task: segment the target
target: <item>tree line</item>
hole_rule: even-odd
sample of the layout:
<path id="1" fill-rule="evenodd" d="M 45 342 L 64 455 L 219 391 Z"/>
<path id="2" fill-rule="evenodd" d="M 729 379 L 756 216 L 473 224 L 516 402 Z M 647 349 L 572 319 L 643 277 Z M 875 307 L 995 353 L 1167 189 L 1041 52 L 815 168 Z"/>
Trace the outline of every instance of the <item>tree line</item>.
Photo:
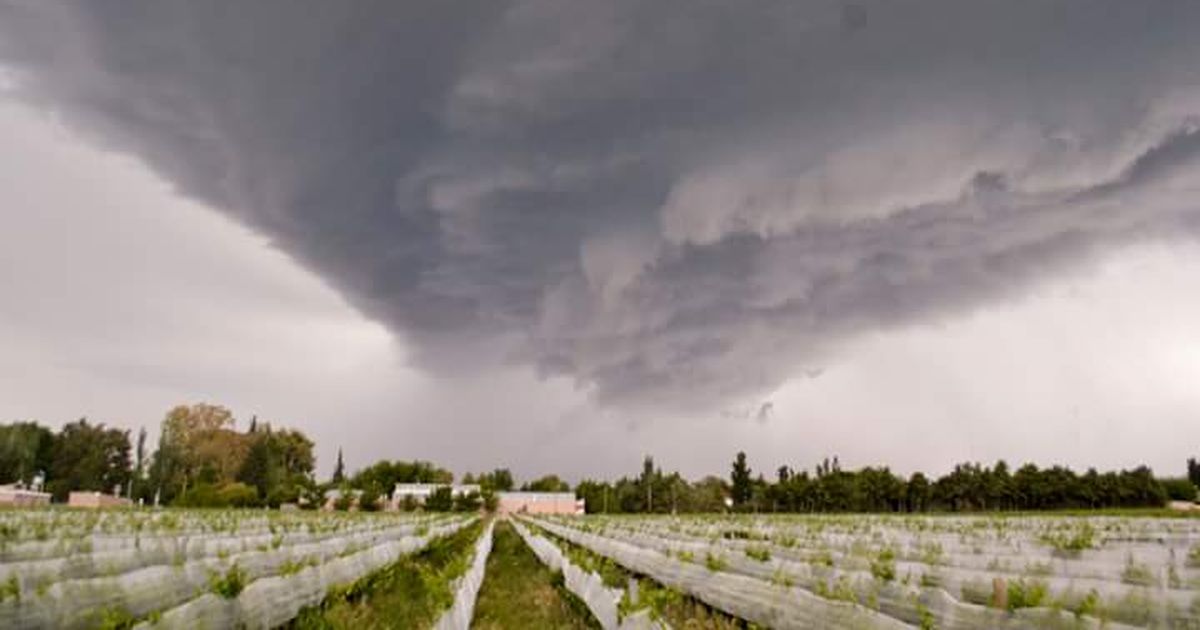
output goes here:
<path id="1" fill-rule="evenodd" d="M 131 441 L 130 432 L 81 419 L 55 432 L 33 421 L 0 425 L 0 484 L 45 480 L 45 489 L 61 502 L 74 490 L 109 492 L 148 504 L 202 507 L 235 506 L 323 505 L 329 489 L 339 489 L 338 507 L 374 509 L 390 498 L 397 483 L 451 484 L 456 479 L 452 471 L 427 461 L 378 461 L 349 475 L 340 449 L 331 479 L 317 481 L 313 442 L 300 431 L 251 419 L 243 431 L 226 407 L 201 403 L 177 406 L 165 414 L 156 450 L 147 453 L 145 428 Z M 769 477 L 752 471 L 744 453 L 736 454 L 727 479 L 711 475 L 691 482 L 677 472 L 665 473 L 647 456 L 639 473 L 612 481 L 584 480 L 574 489 L 591 513 L 806 512 L 954 512 L 1161 507 L 1168 500 L 1194 501 L 1200 482 L 1200 460 L 1187 460 L 1187 477 L 1157 479 L 1148 467 L 1105 472 L 1089 469 L 1080 475 L 1063 465 L 1043 468 L 1028 463 L 1012 471 L 1002 460 L 989 467 L 967 462 L 934 479 L 918 471 L 905 478 L 882 466 L 843 470 L 836 456 L 818 463 L 812 471 L 781 466 Z M 480 493 L 453 496 L 448 487 L 432 496 L 423 507 L 432 510 L 472 510 L 495 505 L 495 493 L 519 488 L 507 467 L 463 476 L 462 483 L 480 485 Z M 569 492 L 572 486 L 553 473 L 521 484 L 520 491 Z"/>
<path id="2" fill-rule="evenodd" d="M 29 486 L 40 477 L 55 501 L 65 501 L 70 491 L 98 491 L 126 497 L 141 503 L 198 507 L 235 506 L 275 506 L 319 493 L 313 474 L 315 464 L 314 443 L 300 431 L 276 427 L 253 418 L 244 432 L 237 429 L 234 415 L 224 407 L 202 403 L 174 407 L 164 417 L 156 451 L 146 453 L 146 430 L 141 428 L 134 443 L 128 431 L 91 423 L 85 418 L 65 425 L 57 433 L 33 421 L 0 425 L 0 484 L 19 483 Z"/>
<path id="3" fill-rule="evenodd" d="M 709 476 L 693 483 L 676 473 L 665 474 L 648 456 L 639 475 L 611 481 L 584 480 L 576 487 L 576 494 L 585 499 L 588 513 L 790 512 L 799 513 L 834 512 L 882 512 L 903 513 L 1065 510 L 1089 510 L 1119 508 L 1161 508 L 1169 500 L 1195 501 L 1200 483 L 1200 462 L 1189 460 L 1189 478 L 1157 479 L 1147 466 L 1100 473 L 1092 467 L 1081 475 L 1064 466 L 1041 468 L 1029 462 L 1014 471 L 1002 460 L 989 467 L 974 463 L 959 464 L 950 472 L 934 479 L 918 471 L 905 478 L 884 467 L 866 467 L 856 470 L 843 470 L 837 457 L 823 460 L 811 471 L 781 466 L 769 478 L 753 472 L 744 453 L 738 453 L 732 462 L 728 479 Z"/>

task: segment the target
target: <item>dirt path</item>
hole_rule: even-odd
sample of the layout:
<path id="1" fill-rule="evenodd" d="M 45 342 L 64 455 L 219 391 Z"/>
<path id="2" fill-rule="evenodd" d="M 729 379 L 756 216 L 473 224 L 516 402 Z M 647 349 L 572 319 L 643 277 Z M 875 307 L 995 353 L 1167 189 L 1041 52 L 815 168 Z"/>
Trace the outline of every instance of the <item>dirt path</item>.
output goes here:
<path id="1" fill-rule="evenodd" d="M 495 528 L 494 546 L 487 564 L 485 577 L 476 606 L 472 628 L 480 630 L 553 629 L 578 629 L 599 627 L 580 601 L 571 597 L 563 587 L 555 585 L 555 577 L 533 554 L 508 522 L 502 520 Z"/>

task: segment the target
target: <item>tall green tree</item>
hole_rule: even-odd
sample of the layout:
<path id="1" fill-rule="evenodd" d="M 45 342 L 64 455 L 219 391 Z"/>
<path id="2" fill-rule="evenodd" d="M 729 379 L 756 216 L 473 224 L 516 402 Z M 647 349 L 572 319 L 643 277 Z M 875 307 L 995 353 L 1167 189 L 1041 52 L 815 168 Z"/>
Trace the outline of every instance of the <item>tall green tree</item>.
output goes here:
<path id="1" fill-rule="evenodd" d="M 131 473 L 129 432 L 107 427 L 103 424 L 91 424 L 84 418 L 76 422 L 65 425 L 55 440 L 52 460 L 46 488 L 59 501 L 65 500 L 70 491 L 83 491 L 120 492 L 125 488 Z"/>
<path id="2" fill-rule="evenodd" d="M 522 491 L 539 492 L 566 492 L 570 491 L 570 485 L 556 475 L 546 475 L 527 483 L 522 486 Z"/>
<path id="3" fill-rule="evenodd" d="M 336 463 L 331 480 L 332 483 L 336 485 L 343 483 L 345 479 L 345 472 L 342 449 L 340 447 L 338 451 Z"/>
<path id="4" fill-rule="evenodd" d="M 731 496 L 735 509 L 742 509 L 749 504 L 753 495 L 753 483 L 750 469 L 744 452 L 738 452 L 732 465 L 731 476 Z"/>
<path id="5" fill-rule="evenodd" d="M 15 482 L 30 483 L 39 472 L 44 474 L 49 472 L 53 455 L 55 436 L 51 430 L 34 422 L 18 422 L 10 425 L 0 425 L 0 484 L 6 484 Z"/>

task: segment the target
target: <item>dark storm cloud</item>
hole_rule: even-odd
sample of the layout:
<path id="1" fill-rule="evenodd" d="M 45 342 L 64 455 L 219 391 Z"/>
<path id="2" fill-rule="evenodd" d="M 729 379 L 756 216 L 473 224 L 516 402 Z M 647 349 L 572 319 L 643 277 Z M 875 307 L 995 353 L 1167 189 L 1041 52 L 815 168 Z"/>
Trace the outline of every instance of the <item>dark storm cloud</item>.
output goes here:
<path id="1" fill-rule="evenodd" d="M 1139 240 L 1195 231 L 1200 128 L 1200 5 L 1190 2 L 637 2 L 494 1 L 480 2 L 60 2 L 0 1 L 0 57 L 13 73 L 17 97 L 48 106 L 95 141 L 138 156 L 182 191 L 251 225 L 336 287 L 356 306 L 411 342 L 420 365 L 452 374 L 511 360 L 580 379 L 605 403 L 681 406 L 718 404 L 769 390 L 791 375 L 817 369 L 840 342 L 868 330 L 941 318 L 1019 295 L 1039 280 L 1091 262 L 1107 250 Z"/>

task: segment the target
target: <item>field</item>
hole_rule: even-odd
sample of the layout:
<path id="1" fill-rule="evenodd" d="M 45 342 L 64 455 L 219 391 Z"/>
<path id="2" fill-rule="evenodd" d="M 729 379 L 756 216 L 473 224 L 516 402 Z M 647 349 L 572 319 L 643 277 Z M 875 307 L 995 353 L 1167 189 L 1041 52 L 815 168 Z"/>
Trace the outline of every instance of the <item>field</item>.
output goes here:
<path id="1" fill-rule="evenodd" d="M 253 510 L 84 512 L 50 509 L 0 511 L 0 628 L 250 627 L 343 628 L 435 627 L 674 628 L 983 628 L 1200 628 L 1200 520 L 1125 516 L 717 516 L 480 518 L 474 515 L 287 513 Z"/>

